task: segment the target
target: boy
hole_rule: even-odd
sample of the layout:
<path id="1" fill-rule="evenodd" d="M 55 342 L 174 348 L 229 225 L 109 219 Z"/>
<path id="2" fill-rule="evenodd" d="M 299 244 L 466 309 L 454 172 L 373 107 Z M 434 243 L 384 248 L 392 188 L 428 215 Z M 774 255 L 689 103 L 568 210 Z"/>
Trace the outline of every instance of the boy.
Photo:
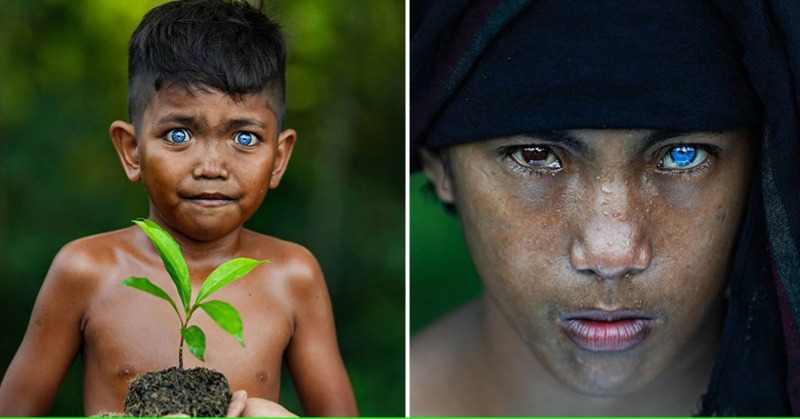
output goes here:
<path id="1" fill-rule="evenodd" d="M 314 257 L 301 246 L 245 230 L 242 224 L 255 213 L 269 189 L 277 187 L 287 166 L 297 134 L 292 129 L 281 130 L 284 105 L 285 44 L 279 26 L 246 3 L 212 0 L 172 2 L 156 8 L 147 14 L 131 38 L 129 62 L 129 110 L 131 122 L 114 121 L 109 134 L 130 181 L 142 181 L 150 199 L 150 219 L 164 227 L 177 241 L 186 257 L 195 293 L 204 279 L 218 264 L 238 256 L 272 260 L 272 264 L 259 268 L 219 292 L 219 297 L 240 309 L 245 325 L 243 349 L 206 316 L 197 316 L 197 324 L 206 331 L 208 347 L 205 363 L 186 358 L 187 367 L 204 366 L 225 373 L 233 390 L 244 390 L 253 399 L 243 400 L 244 392 L 237 392 L 230 413 L 263 414 L 279 396 L 281 359 L 285 357 L 307 415 L 351 416 L 357 414 L 352 391 L 338 351 L 330 303 L 322 274 Z M 81 239 L 66 245 L 55 258 L 35 304 L 28 331 L 0 386 L 0 409 L 3 415 L 45 415 L 74 356 L 80 352 L 83 364 L 85 414 L 120 410 L 129 382 L 138 374 L 174 366 L 180 337 L 168 305 L 118 283 L 129 276 L 144 276 L 177 297 L 157 253 L 141 230 L 130 228 Z"/>
<path id="2" fill-rule="evenodd" d="M 800 155 L 796 146 L 797 109 L 792 97 L 776 119 L 774 101 L 780 74 L 774 62 L 769 62 L 771 80 L 757 80 L 764 68 L 745 68 L 739 39 L 757 40 L 762 34 L 758 14 L 748 15 L 738 3 L 725 1 L 724 16 L 714 4 L 692 0 L 656 2 L 579 2 L 558 0 L 531 2 L 419 2 L 412 5 L 411 142 L 417 168 L 423 168 L 439 199 L 457 213 L 472 260 L 483 285 L 482 295 L 419 333 L 411 344 L 411 414 L 426 416 L 684 416 L 694 413 L 722 415 L 787 415 L 798 409 L 798 378 L 791 347 L 797 343 L 797 317 L 791 304 L 798 296 L 797 255 L 791 253 L 800 235 L 784 203 L 797 203 L 796 177 L 788 167 Z M 769 178 L 773 170 L 785 170 L 782 178 Z M 734 33 L 725 18 L 742 26 Z M 750 56 L 754 67 L 764 64 Z"/>

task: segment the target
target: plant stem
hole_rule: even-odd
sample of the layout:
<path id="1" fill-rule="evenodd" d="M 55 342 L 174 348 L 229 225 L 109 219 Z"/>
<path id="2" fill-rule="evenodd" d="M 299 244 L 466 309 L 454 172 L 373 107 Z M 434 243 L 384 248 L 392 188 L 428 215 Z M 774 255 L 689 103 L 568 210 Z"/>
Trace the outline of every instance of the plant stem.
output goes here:
<path id="1" fill-rule="evenodd" d="M 180 319 L 180 315 L 178 320 L 181 320 L 181 331 L 180 335 L 181 335 L 179 347 L 179 351 L 178 366 L 179 371 L 183 371 L 183 349 L 184 343 L 183 330 L 186 328 L 191 317 L 191 311 L 185 312 L 186 316 L 185 320 Z"/>
<path id="2" fill-rule="evenodd" d="M 183 371 L 183 349 L 184 339 L 182 335 L 181 336 L 179 348 L 179 360 L 178 365 L 179 371 Z"/>

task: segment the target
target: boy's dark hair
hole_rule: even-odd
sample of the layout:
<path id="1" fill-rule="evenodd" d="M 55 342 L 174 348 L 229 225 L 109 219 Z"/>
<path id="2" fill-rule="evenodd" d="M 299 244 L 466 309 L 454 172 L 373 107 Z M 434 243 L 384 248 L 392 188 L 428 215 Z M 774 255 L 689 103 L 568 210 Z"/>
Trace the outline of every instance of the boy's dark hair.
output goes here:
<path id="1" fill-rule="evenodd" d="M 186 88 L 217 89 L 237 99 L 246 94 L 267 91 L 269 108 L 274 112 L 280 126 L 284 114 L 286 45 L 280 26 L 245 1 L 207 0 L 179 0 L 156 7 L 148 12 L 132 35 L 129 45 L 128 111 L 132 123 L 138 127 L 145 109 L 155 92 L 172 84 Z"/>

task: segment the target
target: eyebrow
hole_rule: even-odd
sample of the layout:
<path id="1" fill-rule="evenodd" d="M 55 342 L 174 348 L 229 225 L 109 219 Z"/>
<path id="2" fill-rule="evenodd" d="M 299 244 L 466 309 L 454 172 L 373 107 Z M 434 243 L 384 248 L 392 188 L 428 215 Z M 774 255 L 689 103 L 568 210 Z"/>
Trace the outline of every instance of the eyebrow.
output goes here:
<path id="1" fill-rule="evenodd" d="M 679 137 L 692 136 L 690 135 L 703 134 L 715 136 L 723 135 L 725 131 L 656 131 L 645 138 L 641 150 L 645 150 L 655 146 L 662 142 Z"/>
<path id="2" fill-rule="evenodd" d="M 587 147 L 586 141 L 570 135 L 565 131 L 539 131 L 524 135 L 527 137 L 537 138 L 545 141 L 563 145 L 574 149 L 577 151 L 585 151 Z M 643 149 L 648 148 L 659 143 L 678 137 L 688 136 L 702 133 L 709 134 L 713 134 L 717 135 L 722 133 L 715 131 L 678 131 L 654 130 L 652 133 L 647 135 L 642 141 Z"/>
<path id="3" fill-rule="evenodd" d="M 644 138 L 642 149 L 647 149 L 653 146 L 665 141 L 674 138 L 694 134 L 697 132 L 691 131 L 655 131 Z"/>
<path id="4" fill-rule="evenodd" d="M 188 116 L 180 114 L 167 114 L 161 118 L 156 121 L 156 124 L 159 125 L 173 122 L 193 126 L 198 125 L 196 118 L 192 116 Z"/>
<path id="5" fill-rule="evenodd" d="M 265 130 L 267 129 L 267 125 L 262 122 L 257 120 L 250 119 L 244 118 L 246 119 L 235 119 L 227 121 L 226 127 L 226 131 L 231 131 L 236 129 L 255 126 Z"/>
<path id="6" fill-rule="evenodd" d="M 189 116 L 182 114 L 168 114 L 156 121 L 157 126 L 158 125 L 169 123 L 177 123 L 191 127 L 201 132 L 209 130 L 209 126 L 205 119 L 199 119 L 193 116 Z M 224 122 L 224 133 L 236 129 L 255 126 L 266 130 L 268 126 L 264 123 L 254 119 L 245 118 L 222 121 Z"/>
<path id="7" fill-rule="evenodd" d="M 559 145 L 565 148 L 571 149 L 579 153 L 584 153 L 589 149 L 585 141 L 567 134 L 565 131 L 538 131 L 523 135 L 524 137 L 528 137 L 532 139 L 539 139 L 551 143 Z"/>

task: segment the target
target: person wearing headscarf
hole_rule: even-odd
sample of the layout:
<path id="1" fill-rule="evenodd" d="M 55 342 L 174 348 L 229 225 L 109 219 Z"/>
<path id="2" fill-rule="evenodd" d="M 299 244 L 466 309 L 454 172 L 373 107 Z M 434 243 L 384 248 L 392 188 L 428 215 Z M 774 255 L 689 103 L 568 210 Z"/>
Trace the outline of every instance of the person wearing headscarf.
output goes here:
<path id="1" fill-rule="evenodd" d="M 700 0 L 585 2 L 570 0 L 454 0 L 411 3 L 411 171 L 424 169 L 440 199 L 457 213 L 484 290 L 481 297 L 423 331 L 411 341 L 411 415 L 684 415 L 769 416 L 800 415 L 800 113 L 800 8 L 790 1 Z"/>

